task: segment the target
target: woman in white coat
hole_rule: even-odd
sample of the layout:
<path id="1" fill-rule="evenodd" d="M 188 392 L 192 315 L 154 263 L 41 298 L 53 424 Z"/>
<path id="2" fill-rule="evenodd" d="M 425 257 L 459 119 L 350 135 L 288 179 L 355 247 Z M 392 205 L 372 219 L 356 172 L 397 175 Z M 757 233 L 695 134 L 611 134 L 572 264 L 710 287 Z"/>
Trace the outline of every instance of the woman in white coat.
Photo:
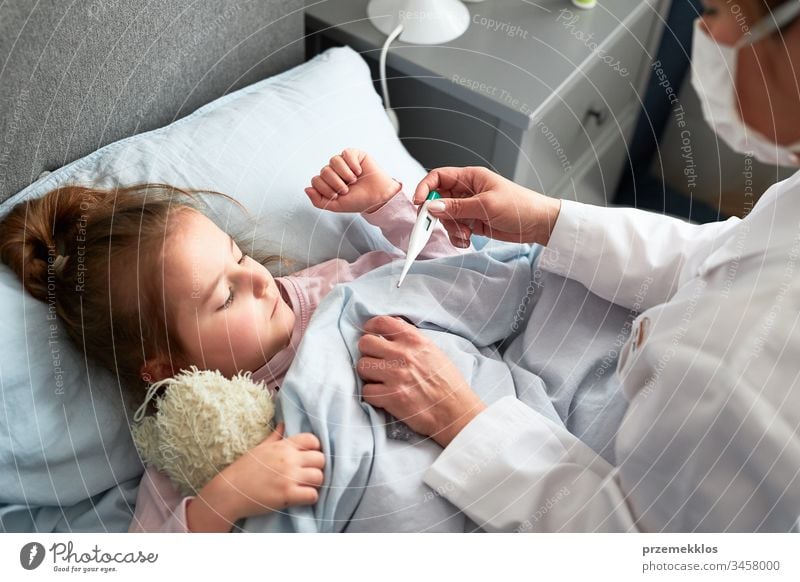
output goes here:
<path id="1" fill-rule="evenodd" d="M 444 168 L 432 171 L 416 188 L 417 203 L 433 188 L 445 195 L 440 213 L 455 245 L 475 233 L 509 241 L 546 244 L 539 267 L 578 281 L 603 298 L 640 312 L 619 358 L 617 374 L 630 405 L 615 438 L 616 466 L 610 465 L 569 432 L 511 397 L 485 407 L 444 355 L 414 327 L 399 319 L 378 316 L 367 323 L 366 334 L 382 336 L 381 341 L 362 342 L 364 357 L 392 359 L 399 353 L 417 352 L 400 372 L 386 365 L 385 377 L 364 386 L 364 399 L 406 421 L 412 428 L 437 440 L 445 448 L 423 479 L 485 529 L 498 531 L 798 531 L 800 513 L 800 172 L 768 189 L 745 218 L 699 226 L 635 209 L 603 208 L 549 198 L 513 184 L 483 168 Z M 729 1 L 711 0 L 695 31 L 692 80 L 701 97 L 705 115 L 722 138 L 736 149 L 777 165 L 800 164 L 800 46 L 799 0 L 741 0 L 732 13 Z"/>

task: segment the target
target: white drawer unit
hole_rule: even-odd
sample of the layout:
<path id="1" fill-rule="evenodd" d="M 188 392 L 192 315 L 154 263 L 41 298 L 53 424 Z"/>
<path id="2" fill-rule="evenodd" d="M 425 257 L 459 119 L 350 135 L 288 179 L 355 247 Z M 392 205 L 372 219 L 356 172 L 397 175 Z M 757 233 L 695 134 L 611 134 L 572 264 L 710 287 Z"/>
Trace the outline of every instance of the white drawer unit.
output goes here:
<path id="1" fill-rule="evenodd" d="M 520 151 L 513 177 L 519 183 L 535 189 L 562 196 L 574 190 L 581 201 L 605 204 L 613 193 L 627 157 L 627 143 L 640 112 L 644 84 L 648 77 L 651 51 L 645 50 L 652 36 L 658 36 L 658 30 L 652 30 L 658 20 L 652 5 L 643 2 L 638 4 L 589 57 L 576 64 L 572 73 L 531 115 L 531 125 L 521 138 Z M 571 21 L 565 21 L 576 41 L 590 36 L 592 32 L 579 33 L 581 29 L 571 27 L 580 23 L 574 12 Z"/>
<path id="2" fill-rule="evenodd" d="M 400 136 L 409 151 L 428 168 L 449 165 L 485 165 L 523 185 L 548 194 L 603 205 L 608 204 L 627 161 L 627 145 L 638 117 L 651 63 L 659 43 L 669 0 L 602 0 L 594 10 L 577 10 L 566 0 L 540 0 L 534 3 L 517 0 L 493 0 L 469 5 L 471 22 L 468 31 L 453 42 L 437 46 L 393 45 L 388 58 L 391 98 L 401 122 Z M 306 8 L 307 52 L 309 57 L 334 44 L 349 44 L 368 58 L 377 80 L 377 59 L 385 37 L 366 20 L 366 0 L 330 0 Z"/>

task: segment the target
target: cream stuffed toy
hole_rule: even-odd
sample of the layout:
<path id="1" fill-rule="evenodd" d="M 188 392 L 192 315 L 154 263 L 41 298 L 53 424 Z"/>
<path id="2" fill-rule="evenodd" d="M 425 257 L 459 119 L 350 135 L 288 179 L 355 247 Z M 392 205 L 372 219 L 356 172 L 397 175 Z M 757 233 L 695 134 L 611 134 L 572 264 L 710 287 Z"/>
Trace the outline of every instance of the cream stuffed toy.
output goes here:
<path id="1" fill-rule="evenodd" d="M 194 495 L 219 472 L 247 451 L 265 439 L 272 431 L 274 404 L 269 391 L 263 384 L 253 382 L 250 378 L 251 372 L 244 372 L 228 380 L 218 371 L 199 370 L 193 365 L 189 371 L 183 370 L 175 376 L 153 384 L 149 388 L 144 402 L 135 413 L 132 434 L 143 461 L 167 475 L 183 495 Z M 161 387 L 167 387 L 165 394 L 155 400 L 156 413 L 145 417 L 149 401 Z"/>

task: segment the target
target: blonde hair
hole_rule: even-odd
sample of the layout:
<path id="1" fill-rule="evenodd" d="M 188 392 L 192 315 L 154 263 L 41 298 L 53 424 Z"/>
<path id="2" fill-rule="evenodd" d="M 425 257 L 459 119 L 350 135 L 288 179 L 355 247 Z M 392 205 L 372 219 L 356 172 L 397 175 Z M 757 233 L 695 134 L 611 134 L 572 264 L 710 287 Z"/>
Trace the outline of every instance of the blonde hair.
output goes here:
<path id="1" fill-rule="evenodd" d="M 173 374 L 191 365 L 170 315 L 170 306 L 163 290 L 163 255 L 169 235 L 168 220 L 177 213 L 192 210 L 208 215 L 200 193 L 224 197 L 249 214 L 236 200 L 219 192 L 183 189 L 165 184 L 140 184 L 122 188 L 102 189 L 71 185 L 58 188 L 39 198 L 20 202 L 0 221 L 0 259 L 12 268 L 29 294 L 53 308 L 73 344 L 90 358 L 116 375 L 123 389 L 122 393 L 129 408 L 145 392 L 140 370 L 145 361 L 160 356 L 170 362 Z M 280 258 L 259 248 L 249 248 L 247 253 L 265 266 L 282 264 Z M 230 233 L 242 249 L 248 248 L 237 233 Z"/>

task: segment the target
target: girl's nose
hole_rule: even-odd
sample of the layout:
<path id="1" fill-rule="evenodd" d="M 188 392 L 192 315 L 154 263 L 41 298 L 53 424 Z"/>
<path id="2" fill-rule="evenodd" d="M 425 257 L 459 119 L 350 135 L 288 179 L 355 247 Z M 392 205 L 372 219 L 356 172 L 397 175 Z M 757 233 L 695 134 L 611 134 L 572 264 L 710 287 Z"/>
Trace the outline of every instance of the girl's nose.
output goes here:
<path id="1" fill-rule="evenodd" d="M 265 295 L 268 287 L 268 278 L 265 269 L 256 267 L 257 268 L 250 269 L 250 274 L 252 282 L 253 293 L 256 298 L 260 298 Z"/>

